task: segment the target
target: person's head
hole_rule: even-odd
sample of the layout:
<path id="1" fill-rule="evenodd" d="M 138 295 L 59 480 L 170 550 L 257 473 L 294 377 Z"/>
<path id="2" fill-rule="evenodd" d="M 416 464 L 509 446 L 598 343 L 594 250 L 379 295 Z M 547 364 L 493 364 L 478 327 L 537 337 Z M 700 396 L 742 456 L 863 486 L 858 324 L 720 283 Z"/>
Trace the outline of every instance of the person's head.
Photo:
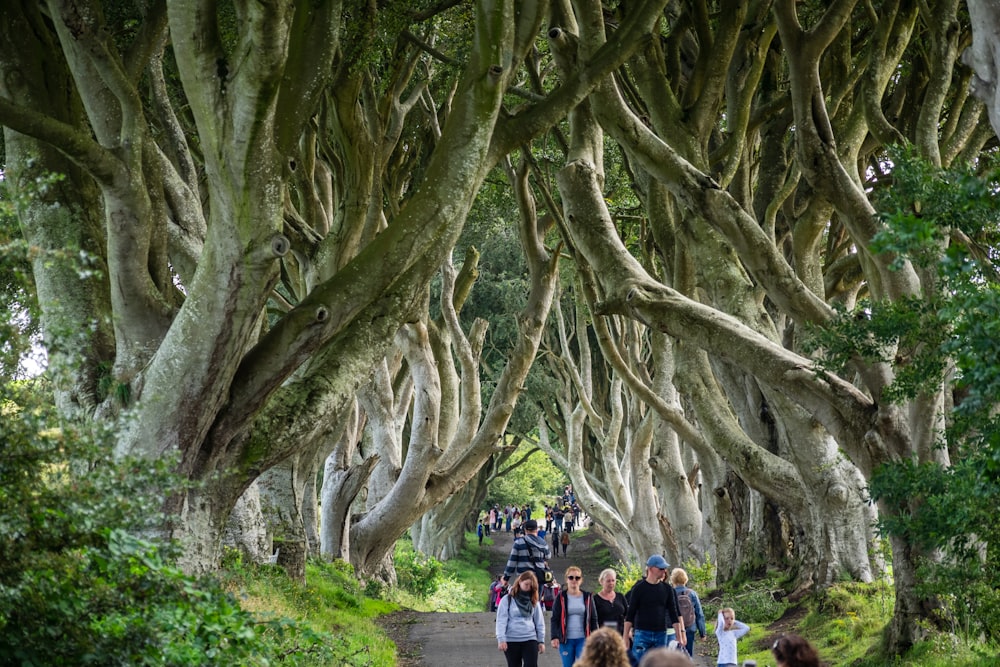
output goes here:
<path id="1" fill-rule="evenodd" d="M 694 664 L 686 652 L 670 649 L 663 647 L 658 647 L 645 652 L 639 663 L 639 667 L 692 667 Z"/>
<path id="2" fill-rule="evenodd" d="M 654 582 L 663 580 L 670 565 L 666 561 L 661 555 L 655 554 L 648 558 L 646 565 L 647 571 L 646 577 L 648 581 Z"/>
<path id="3" fill-rule="evenodd" d="M 670 575 L 670 581 L 673 586 L 685 586 L 689 580 L 685 570 L 679 567 L 673 569 Z"/>
<path id="4" fill-rule="evenodd" d="M 614 589 L 617 579 L 617 572 L 612 568 L 606 568 L 599 573 L 598 581 L 603 588 L 609 591 Z"/>
<path id="5" fill-rule="evenodd" d="M 575 667 L 628 667 L 630 663 L 623 638 L 615 629 L 608 627 L 602 627 L 594 631 L 586 640 L 582 653 L 578 661 L 574 663 Z"/>
<path id="6" fill-rule="evenodd" d="M 523 523 L 522 527 L 527 533 L 536 534 L 538 530 L 538 522 L 534 519 L 530 519 Z"/>
<path id="7" fill-rule="evenodd" d="M 786 634 L 778 638 L 772 646 L 772 650 L 779 667 L 819 667 L 820 663 L 818 654 L 808 641 L 798 635 Z"/>
<path id="8" fill-rule="evenodd" d="M 580 568 L 576 566 L 569 566 L 565 572 L 565 579 L 567 583 L 567 589 L 572 592 L 576 592 L 582 583 L 582 572 Z"/>
<path id="9" fill-rule="evenodd" d="M 536 603 L 539 598 L 539 587 L 537 579 L 534 573 L 530 571 L 526 571 L 521 573 L 514 582 L 513 588 L 516 593 L 531 593 L 532 603 Z"/>
<path id="10" fill-rule="evenodd" d="M 724 621 L 724 629 L 729 630 L 732 628 L 735 617 L 735 611 L 731 608 L 727 607 L 720 610 L 720 614 L 722 614 Z"/>

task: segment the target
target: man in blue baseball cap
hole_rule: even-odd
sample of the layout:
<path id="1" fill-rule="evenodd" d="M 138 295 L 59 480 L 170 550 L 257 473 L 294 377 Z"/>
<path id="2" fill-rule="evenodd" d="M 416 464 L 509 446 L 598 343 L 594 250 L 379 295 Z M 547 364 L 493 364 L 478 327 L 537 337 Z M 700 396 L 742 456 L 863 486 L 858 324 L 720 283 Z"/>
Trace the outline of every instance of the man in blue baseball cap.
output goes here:
<path id="1" fill-rule="evenodd" d="M 634 658 L 637 662 L 648 649 L 667 645 L 667 628 L 672 625 L 678 640 L 683 646 L 686 636 L 674 589 L 665 580 L 670 565 L 660 554 L 654 554 L 648 558 L 646 565 L 646 575 L 636 583 L 628 593 L 628 605 L 624 626 L 624 639 Z"/>

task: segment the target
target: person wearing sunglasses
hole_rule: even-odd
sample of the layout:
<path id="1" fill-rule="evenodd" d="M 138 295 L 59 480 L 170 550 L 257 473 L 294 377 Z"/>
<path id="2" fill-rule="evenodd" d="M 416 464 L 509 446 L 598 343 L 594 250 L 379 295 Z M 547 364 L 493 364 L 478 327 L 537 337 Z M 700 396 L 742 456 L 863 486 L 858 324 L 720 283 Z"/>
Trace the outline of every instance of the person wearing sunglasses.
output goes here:
<path id="1" fill-rule="evenodd" d="M 551 627 L 553 648 L 559 651 L 563 667 L 571 667 L 581 657 L 586 639 L 592 632 L 599 628 L 597 614 L 592 594 L 582 589 L 582 572 L 579 567 L 571 566 L 565 572 L 566 584 L 556 599 L 552 611 Z"/>

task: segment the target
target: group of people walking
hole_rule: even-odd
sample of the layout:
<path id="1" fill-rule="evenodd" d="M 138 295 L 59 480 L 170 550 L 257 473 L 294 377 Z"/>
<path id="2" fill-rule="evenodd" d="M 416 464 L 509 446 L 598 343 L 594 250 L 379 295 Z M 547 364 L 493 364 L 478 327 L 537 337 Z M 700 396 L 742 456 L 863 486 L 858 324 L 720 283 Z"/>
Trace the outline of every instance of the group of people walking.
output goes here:
<path id="1" fill-rule="evenodd" d="M 567 567 L 564 574 L 565 580 L 551 607 L 551 648 L 559 653 L 563 667 L 679 667 L 693 665 L 694 645 L 697 637 L 705 638 L 707 631 L 703 607 L 696 592 L 687 587 L 688 576 L 682 568 L 672 569 L 661 555 L 653 555 L 647 561 L 644 575 L 626 595 L 616 591 L 617 573 L 611 568 L 603 570 L 598 577 L 599 591 L 592 593 L 583 587 L 583 571 L 575 565 Z M 544 607 L 541 602 L 540 585 L 553 577 L 548 568 L 549 550 L 545 540 L 538 537 L 538 522 L 531 520 L 524 523 L 525 534 L 515 539 L 502 579 L 509 592 L 497 603 L 496 632 L 498 647 L 505 655 L 508 667 L 537 667 L 538 655 L 546 651 Z M 749 627 L 736 619 L 732 608 L 719 610 L 715 632 L 719 643 L 718 666 L 737 665 L 737 640 L 749 631 Z M 774 643 L 773 651 L 779 667 L 819 667 L 818 655 L 804 639 L 787 634 Z"/>

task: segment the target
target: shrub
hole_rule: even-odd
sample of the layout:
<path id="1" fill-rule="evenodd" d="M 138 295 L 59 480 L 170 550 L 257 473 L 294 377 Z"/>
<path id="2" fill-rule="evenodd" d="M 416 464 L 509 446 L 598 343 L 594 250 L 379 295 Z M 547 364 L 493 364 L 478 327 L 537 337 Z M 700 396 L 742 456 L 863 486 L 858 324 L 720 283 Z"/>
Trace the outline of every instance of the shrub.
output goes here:
<path id="1" fill-rule="evenodd" d="M 442 564 L 438 560 L 415 551 L 408 540 L 398 540 L 396 547 L 394 559 L 398 585 L 405 590 L 421 597 L 429 597 L 434 594 L 441 582 L 442 572 Z"/>
<path id="2" fill-rule="evenodd" d="M 150 665 L 189 666 L 226 664 L 265 665 L 278 656 L 289 656 L 284 664 L 298 664 L 300 655 L 331 656 L 328 637 L 279 619 L 263 622 L 245 610 L 213 580 L 188 577 L 172 564 L 176 552 L 170 544 L 150 540 L 163 519 L 156 510 L 173 481 L 168 471 L 171 462 L 113 461 L 108 441 L 77 430 L 53 416 L 52 409 L 19 386 L 0 384 L 0 442 L 0 549 L 0 664 L 37 665 Z"/>
<path id="3" fill-rule="evenodd" d="M 706 553 L 704 563 L 700 563 L 692 558 L 688 559 L 682 566 L 686 572 L 689 579 L 688 586 L 697 590 L 708 591 L 713 585 L 715 581 L 716 571 L 715 565 L 712 563 L 710 554 Z"/>

